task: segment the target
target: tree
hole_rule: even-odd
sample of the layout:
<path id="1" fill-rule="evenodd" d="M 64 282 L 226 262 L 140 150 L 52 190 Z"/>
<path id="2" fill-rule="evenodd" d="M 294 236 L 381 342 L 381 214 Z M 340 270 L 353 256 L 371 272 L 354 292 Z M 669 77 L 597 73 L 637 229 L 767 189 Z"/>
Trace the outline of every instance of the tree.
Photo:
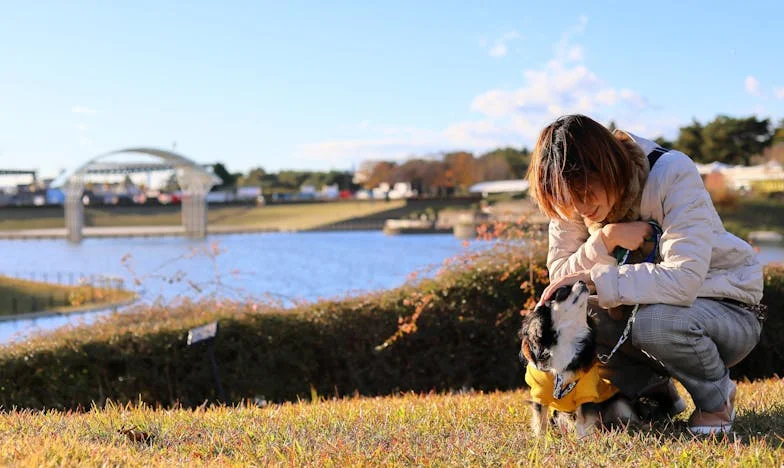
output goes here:
<path id="1" fill-rule="evenodd" d="M 346 171 L 341 171 L 331 170 L 325 174 L 323 183 L 326 185 L 333 185 L 337 184 L 339 190 L 356 190 L 359 186 L 353 182 L 353 173 Z"/>
<path id="2" fill-rule="evenodd" d="M 755 116 L 744 118 L 734 118 L 724 115 L 720 115 L 704 127 L 702 133 L 703 142 L 701 148 L 702 157 L 710 161 L 717 161 L 729 164 L 749 164 L 752 157 L 761 154 L 770 144 L 772 136 L 769 119 L 760 120 Z"/>
<path id="3" fill-rule="evenodd" d="M 444 161 L 453 177 L 454 183 L 458 188 L 466 189 L 477 181 L 477 167 L 475 157 L 470 153 L 462 151 L 458 152 L 448 153 L 444 156 Z"/>
<path id="4" fill-rule="evenodd" d="M 169 193 L 178 191 L 180 188 L 178 182 L 176 173 L 173 172 L 168 178 L 161 189 L 165 192 L 169 192 Z"/>
<path id="5" fill-rule="evenodd" d="M 298 191 L 303 184 L 311 177 L 311 171 L 305 171 L 283 170 L 278 173 L 278 186 L 284 189 L 294 191 Z"/>
<path id="6" fill-rule="evenodd" d="M 230 173 L 224 165 L 224 164 L 220 162 L 213 164 L 212 168 L 215 175 L 220 178 L 222 182 L 215 188 L 226 188 L 235 187 L 237 182 L 237 175 Z"/>
<path id="7" fill-rule="evenodd" d="M 519 150 L 512 147 L 506 147 L 494 150 L 484 154 L 481 158 L 490 157 L 494 157 L 494 155 L 501 155 L 506 161 L 511 173 L 509 178 L 521 179 L 525 177 L 530 163 L 530 151 L 524 147 Z"/>
<path id="8" fill-rule="evenodd" d="M 674 147 L 674 142 L 669 140 L 668 140 L 662 136 L 657 137 L 653 140 L 660 146 L 667 149 L 670 149 Z"/>
<path id="9" fill-rule="evenodd" d="M 784 143 L 784 118 L 779 121 L 778 127 L 774 130 L 772 139 L 771 144 Z"/>
<path id="10" fill-rule="evenodd" d="M 394 170 L 393 182 L 406 182 L 411 184 L 411 188 L 419 194 L 425 194 L 429 193 L 434 182 L 433 171 L 427 170 L 435 162 L 422 159 L 410 159 L 398 167 Z"/>
<path id="11" fill-rule="evenodd" d="M 702 134 L 703 126 L 695 119 L 693 119 L 692 124 L 680 128 L 678 137 L 672 147 L 690 156 L 695 162 L 705 162 L 702 153 L 703 138 Z"/>
<path id="12" fill-rule="evenodd" d="M 396 163 L 387 161 L 380 161 L 374 165 L 373 169 L 369 177 L 363 183 L 363 187 L 370 189 L 376 187 L 380 184 L 385 182 L 388 183 L 392 183 L 396 166 Z"/>
<path id="13" fill-rule="evenodd" d="M 477 161 L 477 177 L 478 181 L 506 180 L 513 177 L 510 166 L 503 154 L 498 152 L 492 152 L 481 156 Z"/>
<path id="14" fill-rule="evenodd" d="M 267 174 L 264 169 L 260 167 L 256 167 L 249 170 L 248 174 L 240 177 L 237 182 L 238 185 L 244 187 L 252 186 L 255 187 L 262 187 L 264 184 L 264 179 Z"/>
<path id="15" fill-rule="evenodd" d="M 611 120 L 607 126 L 608 130 L 612 133 L 617 129 L 617 126 L 614 120 Z"/>

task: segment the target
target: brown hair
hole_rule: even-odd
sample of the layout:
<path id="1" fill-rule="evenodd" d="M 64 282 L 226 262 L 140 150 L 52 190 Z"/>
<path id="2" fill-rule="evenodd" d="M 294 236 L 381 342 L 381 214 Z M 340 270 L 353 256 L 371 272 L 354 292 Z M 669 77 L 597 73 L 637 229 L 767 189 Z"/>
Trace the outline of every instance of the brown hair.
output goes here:
<path id="1" fill-rule="evenodd" d="M 563 116 L 543 129 L 535 146 L 527 176 L 530 186 L 530 195 L 548 217 L 566 219 L 574 214 L 573 200 L 585 197 L 589 180 L 594 178 L 600 182 L 608 194 L 614 194 L 616 202 L 622 199 L 625 194 L 626 181 L 631 179 L 633 171 L 632 162 L 617 139 L 602 125 L 587 116 L 577 114 Z"/>

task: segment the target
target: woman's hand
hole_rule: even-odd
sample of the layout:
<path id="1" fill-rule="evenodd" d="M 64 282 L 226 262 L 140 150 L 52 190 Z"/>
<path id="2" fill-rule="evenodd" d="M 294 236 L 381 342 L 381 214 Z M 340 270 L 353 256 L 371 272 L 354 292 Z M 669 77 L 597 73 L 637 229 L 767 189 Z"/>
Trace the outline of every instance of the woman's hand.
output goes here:
<path id="1" fill-rule="evenodd" d="M 556 290 L 562 286 L 567 285 L 572 285 L 578 281 L 582 281 L 592 290 L 594 289 L 594 285 L 590 277 L 590 270 L 585 270 L 577 272 L 562 277 L 548 285 L 545 289 L 537 305 L 540 305 L 547 301 Z"/>
<path id="2" fill-rule="evenodd" d="M 603 227 L 600 235 L 607 249 L 608 253 L 612 253 L 616 247 L 622 247 L 631 251 L 637 250 L 653 233 L 653 229 L 648 222 L 640 221 L 631 222 L 608 224 Z"/>

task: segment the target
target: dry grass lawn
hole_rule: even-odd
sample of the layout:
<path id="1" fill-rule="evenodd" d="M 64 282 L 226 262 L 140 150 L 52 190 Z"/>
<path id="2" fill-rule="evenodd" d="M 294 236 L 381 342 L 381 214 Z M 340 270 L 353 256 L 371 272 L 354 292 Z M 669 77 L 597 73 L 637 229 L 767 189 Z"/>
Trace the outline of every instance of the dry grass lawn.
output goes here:
<path id="1" fill-rule="evenodd" d="M 170 466 L 175 465 L 241 466 L 278 465 L 298 466 L 415 465 L 461 466 L 512 465 L 537 466 L 686 466 L 690 465 L 729 466 L 780 466 L 784 461 L 784 383 L 779 379 L 739 384 L 736 433 L 727 437 L 692 437 L 685 429 L 684 415 L 674 422 L 653 428 L 604 432 L 580 440 L 573 434 L 551 433 L 538 439 L 528 432 L 526 394 L 522 391 L 489 394 L 415 395 L 292 403 L 278 405 L 206 408 L 191 410 L 109 406 L 84 413 L 9 411 L 0 414 L 0 464 L 17 466 L 82 465 Z"/>

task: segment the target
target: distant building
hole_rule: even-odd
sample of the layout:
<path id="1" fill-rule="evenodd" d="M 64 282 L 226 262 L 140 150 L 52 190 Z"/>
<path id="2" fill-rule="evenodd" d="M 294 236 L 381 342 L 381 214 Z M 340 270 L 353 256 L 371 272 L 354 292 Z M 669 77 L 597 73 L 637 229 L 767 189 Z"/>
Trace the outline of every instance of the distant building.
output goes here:
<path id="1" fill-rule="evenodd" d="M 714 173 L 720 173 L 724 178 L 728 186 L 736 191 L 747 192 L 753 190 L 763 192 L 784 192 L 784 169 L 780 163 L 775 161 L 771 161 L 764 164 L 749 166 L 732 166 L 716 162 L 708 164 L 697 164 L 698 171 L 704 178 L 707 174 Z"/>
<path id="2" fill-rule="evenodd" d="M 469 192 L 474 193 L 480 193 L 485 197 L 492 193 L 525 193 L 529 187 L 529 183 L 527 180 L 519 179 L 515 179 L 511 180 L 488 181 L 475 184 L 469 188 Z"/>
<path id="3" fill-rule="evenodd" d="M 338 184 L 333 184 L 331 185 L 325 185 L 318 194 L 318 198 L 325 199 L 338 199 L 340 192 Z"/>
<path id="4" fill-rule="evenodd" d="M 417 195 L 416 191 L 412 189 L 412 184 L 405 182 L 399 182 L 395 183 L 391 190 L 389 191 L 388 195 L 390 199 L 404 199 L 413 197 Z"/>

